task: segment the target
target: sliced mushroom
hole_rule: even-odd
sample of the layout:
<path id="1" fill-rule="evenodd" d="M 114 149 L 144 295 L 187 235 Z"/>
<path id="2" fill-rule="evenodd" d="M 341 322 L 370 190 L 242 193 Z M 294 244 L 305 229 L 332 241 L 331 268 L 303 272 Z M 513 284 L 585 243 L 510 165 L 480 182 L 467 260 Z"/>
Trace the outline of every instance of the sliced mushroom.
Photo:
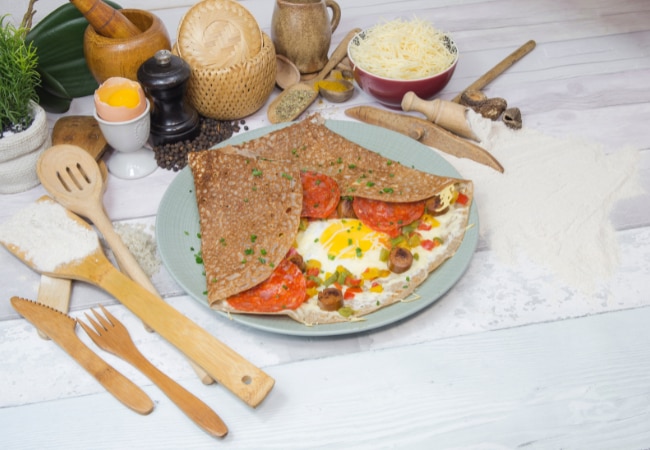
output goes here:
<path id="1" fill-rule="evenodd" d="M 439 195 L 436 195 L 426 200 L 425 206 L 427 213 L 433 216 L 439 216 L 447 212 L 449 208 L 448 205 L 443 207 L 443 205 Z"/>
<path id="2" fill-rule="evenodd" d="M 478 90 L 467 90 L 462 92 L 459 103 L 466 106 L 470 107 L 477 106 L 486 101 L 488 98 L 482 91 Z"/>
<path id="3" fill-rule="evenodd" d="M 507 108 L 507 101 L 501 97 L 488 98 L 483 92 L 475 90 L 467 90 L 462 93 L 459 102 L 463 105 L 469 107 L 486 118 L 496 121 Z"/>
<path id="4" fill-rule="evenodd" d="M 412 253 L 408 249 L 401 247 L 393 247 L 390 252 L 388 260 L 388 267 L 391 272 L 399 274 L 404 272 L 408 270 L 411 266 L 413 262 L 413 257 Z"/>
<path id="5" fill-rule="evenodd" d="M 514 129 L 522 129 L 522 121 L 521 112 L 519 108 L 513 107 L 505 110 L 503 114 L 502 120 L 507 127 Z"/>
<path id="6" fill-rule="evenodd" d="M 329 311 L 335 311 L 339 309 L 343 306 L 343 295 L 341 291 L 337 288 L 333 287 L 329 287 L 318 293 L 318 302 L 319 306 L 322 310 Z"/>
<path id="7" fill-rule="evenodd" d="M 295 252 L 292 252 L 287 258 L 288 260 L 294 264 L 304 273 L 306 270 L 306 265 L 304 261 L 304 259 L 299 253 Z"/>
<path id="8" fill-rule="evenodd" d="M 353 202 L 352 198 L 342 197 L 338 204 L 337 209 L 337 213 L 339 218 L 357 218 L 353 208 Z"/>

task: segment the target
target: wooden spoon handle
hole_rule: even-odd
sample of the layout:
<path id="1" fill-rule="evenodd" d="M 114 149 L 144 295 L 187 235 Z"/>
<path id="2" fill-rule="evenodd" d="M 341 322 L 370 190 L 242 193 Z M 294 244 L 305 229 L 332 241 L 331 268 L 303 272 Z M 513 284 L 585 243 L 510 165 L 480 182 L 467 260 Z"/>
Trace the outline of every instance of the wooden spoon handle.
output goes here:
<path id="1" fill-rule="evenodd" d="M 159 296 L 157 291 L 151 280 L 141 267 L 131 252 L 114 229 L 113 225 L 104 210 L 99 206 L 93 211 L 91 219 L 106 241 L 114 254 L 120 269 L 132 279 L 153 294 Z M 214 381 L 204 370 L 192 361 L 188 361 L 203 384 L 212 384 Z M 145 326 L 149 325 L 145 321 Z"/>
<path id="2" fill-rule="evenodd" d="M 228 428 L 219 416 L 209 406 L 157 368 L 133 345 L 130 353 L 123 352 L 120 356 L 137 368 L 161 389 L 169 399 L 175 403 L 183 412 L 199 426 L 212 436 L 221 437 L 227 434 Z"/>
<path id="3" fill-rule="evenodd" d="M 362 30 L 359 28 L 354 28 L 348 32 L 332 53 L 323 69 L 319 73 L 312 81 L 315 82 L 321 81 L 326 78 L 329 74 L 346 56 L 349 43 L 355 35 Z"/>
<path id="4" fill-rule="evenodd" d="M 90 267 L 84 264 L 79 266 L 74 275 L 100 287 L 112 295 L 143 321 L 151 326 L 154 330 L 201 367 L 212 377 L 249 405 L 255 407 L 263 400 L 274 385 L 274 379 L 261 370 L 161 299 L 130 279 L 119 271 L 105 258 L 97 257 Z"/>
<path id="5" fill-rule="evenodd" d="M 468 87 L 459 93 L 452 101 L 458 103 L 463 92 L 469 90 L 481 90 L 506 70 L 534 49 L 536 45 L 535 40 L 530 40 L 505 58 Z"/>

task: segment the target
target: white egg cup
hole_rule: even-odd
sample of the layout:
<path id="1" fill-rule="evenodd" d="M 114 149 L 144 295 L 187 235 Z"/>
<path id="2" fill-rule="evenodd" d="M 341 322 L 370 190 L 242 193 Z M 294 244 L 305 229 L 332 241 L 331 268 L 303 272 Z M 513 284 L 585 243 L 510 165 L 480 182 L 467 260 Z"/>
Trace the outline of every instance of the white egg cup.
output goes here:
<path id="1" fill-rule="evenodd" d="M 158 166 L 152 149 L 144 146 L 149 139 L 150 131 L 150 105 L 147 98 L 145 111 L 137 117 L 127 121 L 117 122 L 106 121 L 99 117 L 95 108 L 94 115 L 106 140 L 113 150 L 106 161 L 109 172 L 119 178 L 126 179 L 134 179 L 141 178 L 155 171 Z"/>

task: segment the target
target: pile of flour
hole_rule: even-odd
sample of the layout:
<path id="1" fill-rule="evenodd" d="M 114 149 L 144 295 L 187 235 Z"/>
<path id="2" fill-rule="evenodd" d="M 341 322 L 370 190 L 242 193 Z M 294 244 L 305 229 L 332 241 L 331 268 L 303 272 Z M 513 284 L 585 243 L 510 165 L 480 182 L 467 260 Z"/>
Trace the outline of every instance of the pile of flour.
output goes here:
<path id="1" fill-rule="evenodd" d="M 464 178 L 471 179 L 475 185 L 475 200 L 478 207 L 481 237 L 501 259 L 513 265 L 524 261 L 534 263 L 547 269 L 569 286 L 588 294 L 594 291 L 598 284 L 614 274 L 619 264 L 619 249 L 614 229 L 609 219 L 613 205 L 619 200 L 643 193 L 638 176 L 639 151 L 632 149 L 625 149 L 610 155 L 605 154 L 601 145 L 574 139 L 558 139 L 530 129 L 511 130 L 502 123 L 488 120 L 470 110 L 467 119 L 483 147 L 496 157 L 506 170 L 503 174 L 469 160 L 453 158 L 452 163 Z"/>

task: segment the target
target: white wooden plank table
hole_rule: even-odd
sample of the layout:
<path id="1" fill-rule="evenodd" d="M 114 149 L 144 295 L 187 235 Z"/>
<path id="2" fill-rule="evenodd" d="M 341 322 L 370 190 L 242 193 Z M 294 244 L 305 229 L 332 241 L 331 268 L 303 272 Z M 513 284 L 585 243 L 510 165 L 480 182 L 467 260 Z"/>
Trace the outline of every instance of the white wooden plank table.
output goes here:
<path id="1" fill-rule="evenodd" d="M 304 338 L 265 333 L 219 317 L 185 294 L 164 269 L 153 278 L 158 289 L 172 305 L 274 377 L 277 384 L 258 409 L 251 409 L 219 385 L 202 385 L 178 351 L 155 334 L 146 333 L 138 319 L 101 291 L 75 282 L 70 313 L 75 317 L 101 302 L 128 327 L 138 347 L 156 365 L 214 408 L 230 426 L 229 436 L 215 441 L 195 426 L 148 379 L 122 361 L 98 350 L 101 356 L 146 390 L 157 405 L 152 415 L 142 417 L 126 409 L 51 342 L 45 341 L 8 304 L 12 294 L 35 299 L 39 277 L 2 249 L 0 253 L 0 361 L 0 447 L 9 449 L 64 448 L 308 448 L 637 449 L 650 448 L 650 199 L 647 193 L 618 203 L 611 216 L 621 253 L 620 266 L 607 285 L 607 295 L 586 296 L 565 287 L 533 265 L 509 265 L 501 259 L 483 238 L 464 276 L 442 299 L 415 316 L 388 327 L 355 335 L 325 338 Z M 522 108 L 525 126 L 556 136 L 579 136 L 601 144 L 609 155 L 630 146 L 640 151 L 639 169 L 640 185 L 650 193 L 650 5 L 643 1 L 488 1 L 416 0 L 406 1 L 342 0 L 343 18 L 333 38 L 334 46 L 351 27 L 366 27 L 390 18 L 421 16 L 453 34 L 462 54 L 457 72 L 441 96 L 449 100 L 522 43 L 534 38 L 537 48 L 491 84 L 486 91 Z M 159 201 L 176 174 L 160 169 L 144 179 L 128 181 L 110 177 L 105 203 L 111 219 L 153 225 Z M 150 9 L 162 18 L 173 37 L 181 17 L 193 2 L 178 0 L 124 0 L 121 6 Z M 45 193 L 41 186 L 20 194 L 0 196 L 0 222 Z M 344 108 L 376 102 L 359 92 L 348 104 L 315 103 L 311 109 L 333 119 L 345 119 Z M 242 0 L 268 34 L 274 1 Z M 75 99 L 68 114 L 91 114 L 91 99 Z M 268 125 L 264 108 L 245 120 L 250 130 Z M 61 3 L 54 0 L 38 0 L 36 22 Z M 15 17 L 22 17 L 27 0 L 4 5 Z"/>

